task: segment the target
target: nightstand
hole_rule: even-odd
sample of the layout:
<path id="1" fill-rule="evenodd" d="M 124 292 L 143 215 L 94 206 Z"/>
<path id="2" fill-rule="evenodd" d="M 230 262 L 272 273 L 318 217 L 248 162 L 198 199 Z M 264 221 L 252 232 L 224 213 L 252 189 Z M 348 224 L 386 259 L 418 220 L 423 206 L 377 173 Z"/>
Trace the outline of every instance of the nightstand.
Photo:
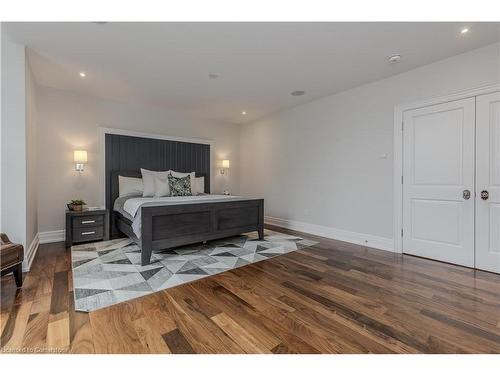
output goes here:
<path id="1" fill-rule="evenodd" d="M 99 210 L 94 210 L 72 211 L 66 210 L 66 247 L 70 247 L 75 243 L 104 240 L 109 240 L 109 221 L 108 212 L 105 208 Z"/>

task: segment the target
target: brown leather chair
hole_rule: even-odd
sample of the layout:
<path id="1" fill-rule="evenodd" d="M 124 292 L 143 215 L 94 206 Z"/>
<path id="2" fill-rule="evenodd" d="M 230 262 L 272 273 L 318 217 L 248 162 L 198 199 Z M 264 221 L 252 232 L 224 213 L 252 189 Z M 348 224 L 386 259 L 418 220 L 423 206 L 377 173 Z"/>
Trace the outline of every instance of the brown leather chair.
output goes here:
<path id="1" fill-rule="evenodd" d="M 15 244 L 10 241 L 6 234 L 2 233 L 0 235 L 1 242 L 0 243 L 0 262 L 1 276 L 2 276 L 8 273 L 13 272 L 15 279 L 16 285 L 18 288 L 22 286 L 22 262 L 24 258 L 24 251 L 23 246 L 19 244 Z"/>

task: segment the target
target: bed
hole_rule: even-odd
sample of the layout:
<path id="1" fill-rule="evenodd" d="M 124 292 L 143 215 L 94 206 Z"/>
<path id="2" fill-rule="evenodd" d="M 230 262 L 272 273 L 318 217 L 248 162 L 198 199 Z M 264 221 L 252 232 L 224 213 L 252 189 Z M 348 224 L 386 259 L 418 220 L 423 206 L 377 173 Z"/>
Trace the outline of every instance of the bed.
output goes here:
<path id="1" fill-rule="evenodd" d="M 126 235 L 137 243 L 141 249 L 141 262 L 142 266 L 150 264 L 152 252 L 179 246 L 237 235 L 248 232 L 257 231 L 261 239 L 263 238 L 264 222 L 264 199 L 230 196 L 210 195 L 210 145 L 112 134 L 105 134 L 105 145 L 106 208 L 110 211 L 110 230 L 112 239 Z M 119 189 L 118 176 L 141 178 L 140 168 L 155 170 L 174 170 L 182 172 L 195 172 L 197 177 L 204 177 L 205 195 L 186 197 L 172 197 L 144 199 L 140 196 L 119 197 Z"/>

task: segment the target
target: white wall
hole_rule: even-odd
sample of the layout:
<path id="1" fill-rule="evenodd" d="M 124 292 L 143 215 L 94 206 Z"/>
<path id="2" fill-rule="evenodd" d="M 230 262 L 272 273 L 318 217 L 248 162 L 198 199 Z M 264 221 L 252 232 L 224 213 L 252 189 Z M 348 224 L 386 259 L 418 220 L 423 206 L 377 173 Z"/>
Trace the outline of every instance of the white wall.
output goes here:
<path id="1" fill-rule="evenodd" d="M 34 241 L 38 232 L 38 199 L 37 182 L 38 178 L 37 173 L 37 160 L 38 156 L 37 149 L 37 120 L 36 97 L 36 84 L 28 61 L 26 58 L 25 69 L 26 91 L 26 242 L 28 246 Z"/>
<path id="2" fill-rule="evenodd" d="M 25 67 L 25 51 L 24 46 L 13 43 L 10 38 L 3 30 L 2 24 L 1 47 L 1 167 L 1 231 L 7 233 L 10 239 L 14 242 L 27 246 L 26 231 L 26 132 Z"/>
<path id="3" fill-rule="evenodd" d="M 65 203 L 71 199 L 82 197 L 90 206 L 103 205 L 101 185 L 99 184 L 102 157 L 99 153 L 98 134 L 98 126 L 131 130 L 181 137 L 198 138 L 213 140 L 214 151 L 214 169 L 212 173 L 215 192 L 221 192 L 227 188 L 233 193 L 239 193 L 239 126 L 192 118 L 157 107 L 132 106 L 109 100 L 45 87 L 37 87 L 38 130 L 38 231 L 43 232 L 64 229 L 64 215 Z M 88 163 L 80 176 L 74 169 L 73 149 L 83 149 L 88 151 Z M 228 176 L 221 176 L 218 171 L 217 161 L 230 158 L 232 165 Z"/>
<path id="4" fill-rule="evenodd" d="M 393 233 L 393 124 L 394 106 L 479 86 L 500 82 L 500 44 L 495 44 L 413 70 L 409 72 L 369 84 L 284 111 L 241 128 L 241 193 L 265 198 L 265 214 L 272 217 L 303 222 L 336 229 L 392 239 Z M 386 153 L 387 159 L 378 158 Z"/>

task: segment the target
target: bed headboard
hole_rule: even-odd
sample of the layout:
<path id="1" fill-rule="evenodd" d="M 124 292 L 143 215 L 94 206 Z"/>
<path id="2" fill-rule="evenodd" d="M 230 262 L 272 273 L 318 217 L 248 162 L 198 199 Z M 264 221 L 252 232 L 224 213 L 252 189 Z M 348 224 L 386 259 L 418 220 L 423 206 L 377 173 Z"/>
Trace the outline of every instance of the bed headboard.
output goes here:
<path id="1" fill-rule="evenodd" d="M 196 177 L 205 177 L 205 192 L 210 194 L 210 144 L 204 144 L 158 139 L 114 134 L 105 134 L 105 204 L 110 213 L 110 232 L 111 238 L 117 237 L 119 232 L 115 224 L 115 216 L 113 212 L 113 203 L 119 195 L 118 180 L 119 175 L 130 177 L 141 177 L 140 169 L 143 168 L 156 171 L 173 170 L 180 172 L 196 172 Z"/>

